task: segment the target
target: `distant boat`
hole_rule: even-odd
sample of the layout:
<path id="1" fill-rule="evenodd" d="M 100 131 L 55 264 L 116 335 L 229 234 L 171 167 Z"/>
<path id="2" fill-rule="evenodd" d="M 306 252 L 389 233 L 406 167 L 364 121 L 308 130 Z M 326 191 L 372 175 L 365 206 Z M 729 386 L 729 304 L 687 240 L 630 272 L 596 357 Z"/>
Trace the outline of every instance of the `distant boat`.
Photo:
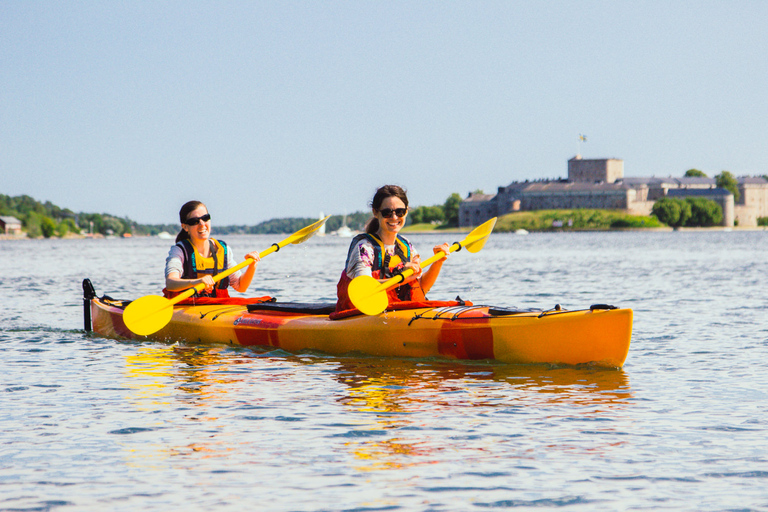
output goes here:
<path id="1" fill-rule="evenodd" d="M 172 235 L 165 231 L 163 231 L 157 235 L 158 238 L 163 239 L 172 239 L 174 238 L 173 235 Z"/>
<path id="2" fill-rule="evenodd" d="M 515 232 L 515 234 L 520 235 L 526 235 L 530 233 L 526 230 L 521 228 L 522 229 L 517 229 Z"/>
<path id="3" fill-rule="evenodd" d="M 316 236 L 325 236 L 326 232 L 326 227 L 324 222 L 317 231 L 315 235 Z M 319 218 L 321 221 L 325 216 L 323 212 L 322 213 L 321 211 Z"/>
<path id="4" fill-rule="evenodd" d="M 355 235 L 357 233 L 347 226 L 346 221 L 346 213 L 343 218 L 343 222 L 342 226 L 335 231 L 330 234 L 344 238 L 349 238 Z"/>
<path id="5" fill-rule="evenodd" d="M 352 237 L 355 233 L 345 224 L 333 233 L 334 234 L 339 237 L 346 238 Z"/>

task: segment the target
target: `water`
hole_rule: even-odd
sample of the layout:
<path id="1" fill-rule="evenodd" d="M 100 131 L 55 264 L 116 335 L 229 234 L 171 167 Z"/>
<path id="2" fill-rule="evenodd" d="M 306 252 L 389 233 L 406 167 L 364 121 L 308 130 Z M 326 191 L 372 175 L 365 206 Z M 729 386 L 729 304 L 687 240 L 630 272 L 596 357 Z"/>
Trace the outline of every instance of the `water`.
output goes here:
<path id="1" fill-rule="evenodd" d="M 496 305 L 549 308 L 558 303 L 571 310 L 603 302 L 635 309 L 633 342 L 623 370 L 337 357 L 231 348 L 120 342 L 83 334 L 81 280 L 89 276 L 100 294 L 127 299 L 158 292 L 169 242 L 155 239 L 0 241 L 0 510 L 416 510 L 443 511 L 541 507 L 574 510 L 768 510 L 768 350 L 766 232 L 494 234 L 482 252 L 452 254 L 430 296 L 435 299 L 461 298 Z M 349 240 L 327 237 L 288 247 L 262 261 L 250 291 L 296 301 L 334 300 L 335 285 Z M 281 237 L 225 237 L 240 257 L 249 250 L 262 250 Z M 443 237 L 412 236 L 423 252 Z"/>

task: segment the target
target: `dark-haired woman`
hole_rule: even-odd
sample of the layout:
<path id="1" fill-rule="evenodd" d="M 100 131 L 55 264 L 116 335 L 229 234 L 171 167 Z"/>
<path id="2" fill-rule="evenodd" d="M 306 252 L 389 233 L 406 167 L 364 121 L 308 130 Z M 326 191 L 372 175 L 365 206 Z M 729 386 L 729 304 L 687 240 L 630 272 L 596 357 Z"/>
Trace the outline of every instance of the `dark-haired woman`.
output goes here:
<path id="1" fill-rule="evenodd" d="M 422 272 L 419 254 L 411 243 L 399 233 L 404 226 L 408 210 L 408 200 L 405 190 L 395 185 L 386 185 L 377 190 L 371 203 L 373 217 L 367 224 L 366 233 L 358 235 L 351 242 L 344 270 L 337 286 L 337 312 L 355 308 L 348 297 L 348 287 L 353 278 L 363 275 L 369 275 L 382 282 L 408 269 L 414 269 L 414 274 L 408 278 L 398 287 L 388 291 L 389 302 L 426 300 L 425 296 L 436 280 L 445 258 L 440 259 Z M 448 243 L 433 247 L 434 254 L 440 251 L 449 254 Z"/>
<path id="2" fill-rule="evenodd" d="M 213 276 L 237 264 L 231 253 L 231 248 L 222 241 L 211 238 L 211 217 L 205 205 L 198 201 L 189 201 L 183 205 L 179 213 L 181 224 L 181 230 L 177 236 L 175 245 L 170 249 L 165 268 L 166 283 L 165 296 L 170 297 L 201 283 L 205 284 L 205 290 L 195 295 L 199 297 L 229 297 L 228 289 L 229 285 L 238 292 L 245 292 L 251 283 L 259 257 L 258 251 L 246 254 L 245 258 L 251 258 L 252 262 L 245 269 L 234 273 L 216 283 Z"/>

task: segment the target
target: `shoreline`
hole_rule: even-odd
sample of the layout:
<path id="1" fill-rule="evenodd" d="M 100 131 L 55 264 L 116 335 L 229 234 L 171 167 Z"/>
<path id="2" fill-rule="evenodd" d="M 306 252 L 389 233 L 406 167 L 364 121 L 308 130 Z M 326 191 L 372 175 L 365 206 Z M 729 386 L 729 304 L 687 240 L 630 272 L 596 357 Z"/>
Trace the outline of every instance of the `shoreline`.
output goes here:
<path id="1" fill-rule="evenodd" d="M 674 228 L 666 226 L 664 227 L 658 227 L 640 228 L 636 227 L 622 228 L 611 228 L 601 229 L 597 228 L 569 229 L 556 228 L 543 230 L 525 230 L 529 233 L 568 233 L 591 232 L 696 232 L 721 231 L 725 232 L 738 231 L 744 232 L 757 231 L 768 231 L 768 226 L 726 227 L 722 226 L 702 227 L 686 227 Z M 473 228 L 453 228 L 449 230 L 404 230 L 403 232 L 407 234 L 427 234 L 456 233 L 469 232 Z M 494 230 L 493 234 L 517 234 L 513 230 L 505 231 Z"/>
<path id="2" fill-rule="evenodd" d="M 731 227 L 715 226 L 713 227 L 687 227 L 675 228 L 669 227 L 635 228 L 581 229 L 564 229 L 558 228 L 543 230 L 526 230 L 525 234 L 544 233 L 575 233 L 598 232 L 713 232 L 745 232 L 768 231 L 768 226 Z M 443 230 L 404 230 L 404 234 L 428 235 L 468 233 L 473 228 L 451 228 Z M 63 238 L 52 237 L 48 239 L 71 240 L 106 239 L 110 238 L 95 234 L 91 236 L 69 234 Z M 0 234 L 0 241 L 47 240 L 43 237 L 30 238 L 25 235 L 8 235 Z M 112 237 L 116 239 L 147 238 L 159 238 L 151 235 L 143 236 L 136 235 L 131 237 Z M 494 231 L 494 234 L 518 234 L 514 231 Z"/>

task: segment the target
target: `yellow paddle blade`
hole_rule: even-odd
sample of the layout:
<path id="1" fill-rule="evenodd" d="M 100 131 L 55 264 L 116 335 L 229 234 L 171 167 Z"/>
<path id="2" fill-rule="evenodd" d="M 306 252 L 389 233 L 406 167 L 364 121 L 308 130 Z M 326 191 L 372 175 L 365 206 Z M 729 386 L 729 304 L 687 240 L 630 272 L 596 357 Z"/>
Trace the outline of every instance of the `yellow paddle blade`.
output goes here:
<path id="1" fill-rule="evenodd" d="M 161 329 L 170 321 L 173 311 L 173 305 L 171 301 L 163 297 L 154 295 L 149 295 L 140 298 L 130 303 L 126 308 L 123 315 L 123 320 L 125 324 L 130 330 L 136 334 L 144 336 L 152 334 Z"/>
<path id="2" fill-rule="evenodd" d="M 350 282 L 348 292 L 350 299 L 358 310 L 367 315 L 376 315 L 385 311 L 388 305 L 388 297 L 386 291 L 377 280 L 370 276 L 363 275 L 357 277 Z"/>
<path id="3" fill-rule="evenodd" d="M 495 226 L 497 220 L 496 216 L 472 230 L 461 244 L 465 248 L 472 253 L 477 253 L 482 249 Z"/>
<path id="4" fill-rule="evenodd" d="M 285 238 L 284 242 L 292 244 L 298 244 L 303 242 L 312 237 L 320 228 L 327 220 L 331 216 L 329 215 L 324 218 L 298 231 L 286 239 Z"/>

